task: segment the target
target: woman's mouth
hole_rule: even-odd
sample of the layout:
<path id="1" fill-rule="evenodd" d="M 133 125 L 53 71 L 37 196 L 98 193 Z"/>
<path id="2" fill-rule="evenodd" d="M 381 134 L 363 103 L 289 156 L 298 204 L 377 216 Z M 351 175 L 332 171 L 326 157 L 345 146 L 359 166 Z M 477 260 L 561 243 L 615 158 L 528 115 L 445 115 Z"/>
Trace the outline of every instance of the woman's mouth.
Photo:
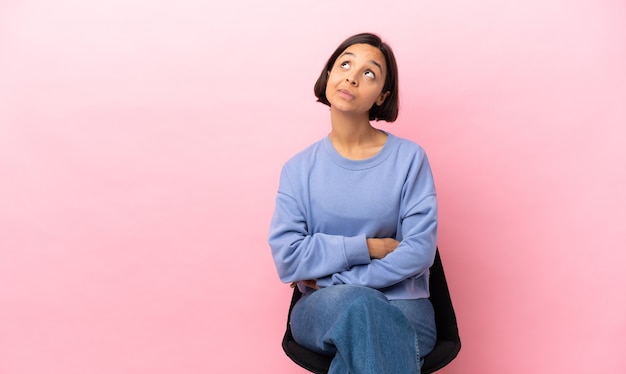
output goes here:
<path id="1" fill-rule="evenodd" d="M 338 92 L 339 96 L 347 100 L 353 100 L 354 98 L 354 96 L 349 90 L 345 89 L 339 89 Z"/>

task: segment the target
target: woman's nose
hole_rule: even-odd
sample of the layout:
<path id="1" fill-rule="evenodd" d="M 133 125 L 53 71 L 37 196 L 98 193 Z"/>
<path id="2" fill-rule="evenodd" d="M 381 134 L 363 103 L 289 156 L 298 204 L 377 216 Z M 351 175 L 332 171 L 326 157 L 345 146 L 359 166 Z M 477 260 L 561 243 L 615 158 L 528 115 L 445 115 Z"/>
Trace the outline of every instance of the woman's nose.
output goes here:
<path id="1" fill-rule="evenodd" d="M 346 77 L 346 81 L 350 84 L 354 86 L 357 86 L 358 83 L 357 82 L 354 78 L 350 76 L 351 77 Z"/>

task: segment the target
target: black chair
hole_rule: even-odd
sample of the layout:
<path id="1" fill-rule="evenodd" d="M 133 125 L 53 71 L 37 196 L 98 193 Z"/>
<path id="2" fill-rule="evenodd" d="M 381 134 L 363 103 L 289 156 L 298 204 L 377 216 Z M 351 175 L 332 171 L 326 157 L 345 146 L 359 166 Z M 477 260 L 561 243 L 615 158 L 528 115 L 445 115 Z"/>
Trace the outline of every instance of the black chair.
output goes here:
<path id="1" fill-rule="evenodd" d="M 434 372 L 442 368 L 452 361 L 460 351 L 461 345 L 456 318 L 449 292 L 440 256 L 437 248 L 435 259 L 430 271 L 430 299 L 435 311 L 437 334 L 437 340 L 433 351 L 424 357 L 424 363 L 420 373 L 426 374 Z M 289 323 L 292 309 L 302 294 L 295 286 L 290 306 L 286 330 L 282 343 L 283 350 L 290 359 L 303 368 L 317 374 L 327 374 L 333 357 L 319 354 L 300 346 L 293 338 Z"/>

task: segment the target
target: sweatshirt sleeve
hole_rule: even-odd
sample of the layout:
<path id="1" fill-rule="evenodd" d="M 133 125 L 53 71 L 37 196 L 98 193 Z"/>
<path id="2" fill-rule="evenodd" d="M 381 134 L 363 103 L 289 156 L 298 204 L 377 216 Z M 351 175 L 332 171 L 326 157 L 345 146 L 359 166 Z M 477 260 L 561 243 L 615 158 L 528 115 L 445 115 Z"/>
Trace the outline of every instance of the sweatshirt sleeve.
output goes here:
<path id="1" fill-rule="evenodd" d="M 281 173 L 279 189 L 276 199 L 276 205 L 270 226 L 269 243 L 280 280 L 286 283 L 312 279 L 318 279 L 347 270 L 354 266 L 370 263 L 365 234 L 352 237 L 319 233 L 310 234 L 306 218 L 306 204 L 297 192 L 306 186 L 295 187 L 290 179 L 287 169 L 283 168 Z"/>
<path id="2" fill-rule="evenodd" d="M 346 270 L 335 273 L 318 281 L 319 287 L 325 287 L 335 284 L 349 284 L 362 285 L 378 289 L 391 286 L 411 277 L 417 277 L 424 273 L 433 264 L 437 242 L 437 202 L 432 173 L 425 154 L 421 161 L 409 174 L 404 186 L 398 228 L 397 239 L 401 242 L 396 249 L 380 260 L 372 260 L 371 263 L 358 265 Z"/>

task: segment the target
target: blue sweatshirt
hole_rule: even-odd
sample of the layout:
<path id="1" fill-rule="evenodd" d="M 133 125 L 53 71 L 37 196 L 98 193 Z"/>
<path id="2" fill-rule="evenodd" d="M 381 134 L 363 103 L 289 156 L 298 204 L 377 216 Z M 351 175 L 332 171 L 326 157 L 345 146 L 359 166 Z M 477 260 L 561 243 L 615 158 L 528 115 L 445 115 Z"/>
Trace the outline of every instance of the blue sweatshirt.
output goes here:
<path id="1" fill-rule="evenodd" d="M 429 268 L 434 261 L 437 239 L 437 201 L 431 169 L 425 151 L 415 143 L 388 133 L 387 141 L 381 150 L 373 157 L 363 160 L 348 160 L 337 152 L 328 137 L 318 141 L 286 162 L 282 169 L 275 208 L 270 227 L 269 242 L 280 279 L 285 283 L 316 279 L 319 288 L 339 284 L 362 285 L 381 290 L 390 299 L 412 299 L 428 297 Z M 394 238 L 401 242 L 397 248 L 382 259 L 370 259 L 366 238 Z M 299 287 L 304 293 L 312 291 L 299 283 Z"/>

